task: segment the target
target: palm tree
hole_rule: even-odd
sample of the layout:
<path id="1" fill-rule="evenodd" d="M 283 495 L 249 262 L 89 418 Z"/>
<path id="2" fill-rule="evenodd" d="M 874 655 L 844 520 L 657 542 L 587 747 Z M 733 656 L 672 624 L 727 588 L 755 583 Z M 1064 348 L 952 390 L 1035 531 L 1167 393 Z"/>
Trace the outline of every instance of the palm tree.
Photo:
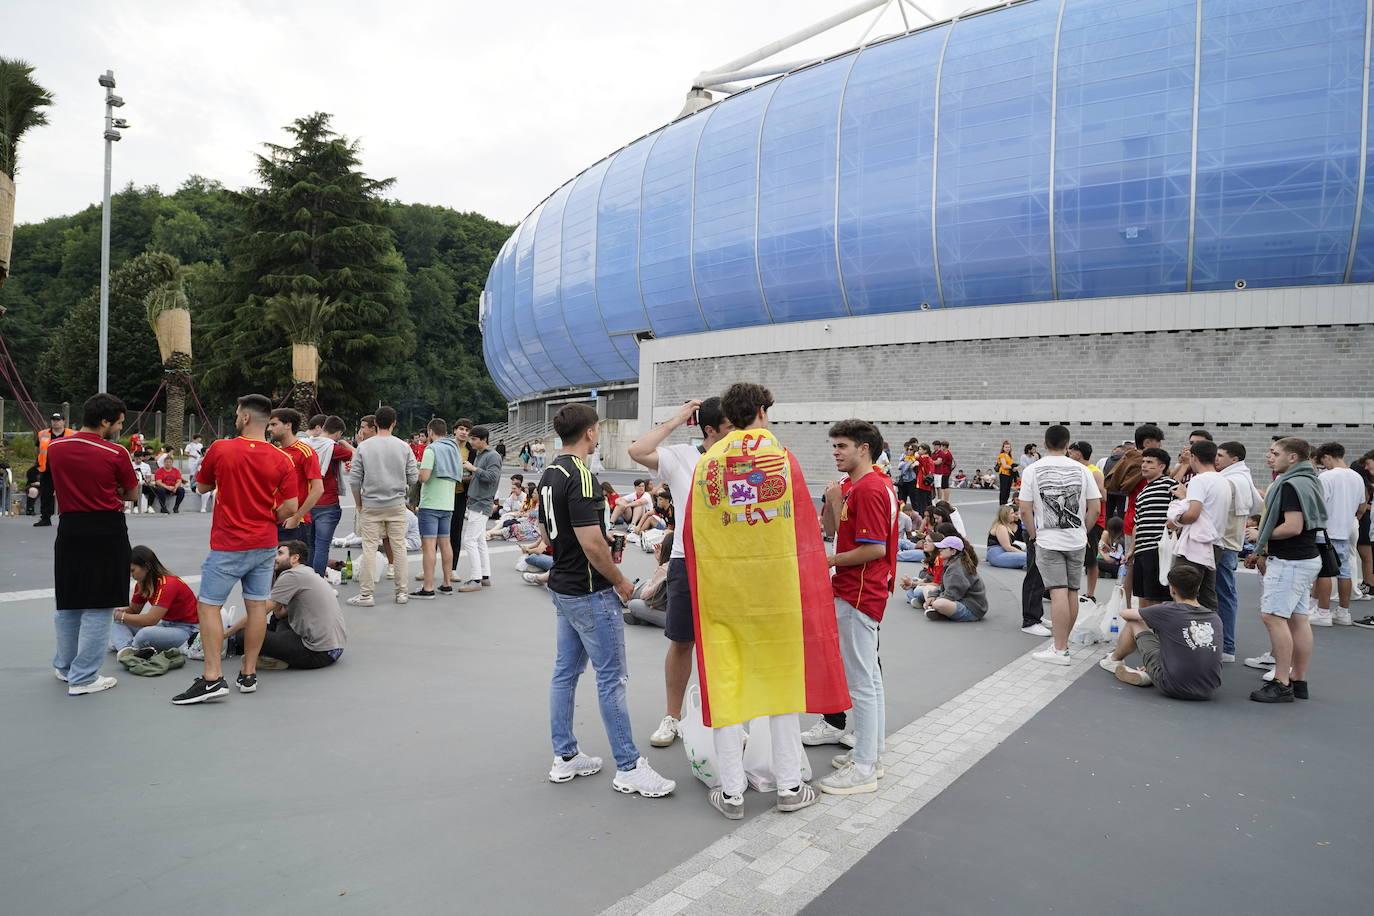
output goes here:
<path id="1" fill-rule="evenodd" d="M 174 450 L 180 450 L 184 445 L 186 393 L 192 364 L 191 319 L 189 301 L 185 293 L 182 268 L 173 256 L 158 253 L 151 255 L 156 270 L 163 275 L 163 280 L 149 292 L 144 301 L 148 319 L 157 338 L 160 356 L 167 374 L 167 422 L 165 443 Z"/>
<path id="2" fill-rule="evenodd" d="M 338 303 L 314 293 L 294 292 L 275 296 L 268 302 L 268 318 L 283 329 L 292 345 L 292 375 L 294 383 L 291 399 L 302 414 L 309 414 L 316 395 L 320 360 L 319 347 L 324 337 L 325 327 L 338 308 Z"/>
<path id="3" fill-rule="evenodd" d="M 14 180 L 19 142 L 28 129 L 48 124 L 46 114 L 41 110 L 54 102 L 53 94 L 32 80 L 33 68 L 22 61 L 0 57 L 0 287 L 8 278 L 13 235 L 15 192 Z"/>

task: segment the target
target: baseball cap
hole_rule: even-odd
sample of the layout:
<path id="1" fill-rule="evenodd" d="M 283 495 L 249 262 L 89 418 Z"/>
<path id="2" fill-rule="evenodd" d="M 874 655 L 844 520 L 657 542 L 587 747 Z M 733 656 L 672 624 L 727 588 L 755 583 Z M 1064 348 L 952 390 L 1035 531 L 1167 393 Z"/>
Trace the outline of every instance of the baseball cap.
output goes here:
<path id="1" fill-rule="evenodd" d="M 50 419 L 65 419 L 63 415 L 59 412 L 55 412 L 50 415 Z"/>
<path id="2" fill-rule="evenodd" d="M 955 536 L 948 536 L 934 545 L 936 549 L 951 549 L 962 552 L 965 548 L 964 542 L 959 538 Z"/>

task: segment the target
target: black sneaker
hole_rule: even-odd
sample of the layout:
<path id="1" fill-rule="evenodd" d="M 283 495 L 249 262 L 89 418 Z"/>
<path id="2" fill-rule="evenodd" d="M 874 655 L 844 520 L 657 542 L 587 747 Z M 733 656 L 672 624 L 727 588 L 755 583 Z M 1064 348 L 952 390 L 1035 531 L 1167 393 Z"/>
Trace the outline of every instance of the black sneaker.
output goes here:
<path id="1" fill-rule="evenodd" d="M 1281 684 L 1275 680 L 1267 683 L 1261 688 L 1250 693 L 1250 699 L 1257 702 L 1266 703 L 1289 703 L 1294 701 L 1294 691 L 1291 686 Z"/>
<path id="2" fill-rule="evenodd" d="M 52 523 L 50 519 L 40 519 L 39 522 L 34 523 L 33 527 L 51 527 Z"/>
<path id="3" fill-rule="evenodd" d="M 1374 629 L 1374 614 L 1361 619 L 1352 621 L 1354 626 L 1369 629 Z"/>
<path id="4" fill-rule="evenodd" d="M 1305 700 L 1309 699 L 1308 685 L 1305 680 L 1297 680 L 1295 679 L 1290 681 L 1290 686 L 1295 698 Z"/>
<path id="5" fill-rule="evenodd" d="M 203 677 L 197 677 L 189 689 L 171 699 L 174 705 L 190 705 L 204 702 L 228 695 L 229 689 L 226 682 L 222 677 L 208 683 Z"/>
<path id="6" fill-rule="evenodd" d="M 436 596 L 435 592 L 432 590 L 418 589 L 409 593 L 410 598 L 420 600 L 434 600 Z"/>
<path id="7" fill-rule="evenodd" d="M 257 691 L 257 678 L 256 674 L 248 674 L 240 673 L 237 678 L 236 681 L 240 693 L 251 693 Z"/>
<path id="8" fill-rule="evenodd" d="M 153 647 L 149 646 L 140 648 L 134 650 L 133 655 L 143 660 L 151 659 L 159 651 Z"/>
<path id="9" fill-rule="evenodd" d="M 437 587 L 437 592 L 441 595 L 450 596 L 454 594 L 454 590 L 452 586 L 441 585 Z"/>

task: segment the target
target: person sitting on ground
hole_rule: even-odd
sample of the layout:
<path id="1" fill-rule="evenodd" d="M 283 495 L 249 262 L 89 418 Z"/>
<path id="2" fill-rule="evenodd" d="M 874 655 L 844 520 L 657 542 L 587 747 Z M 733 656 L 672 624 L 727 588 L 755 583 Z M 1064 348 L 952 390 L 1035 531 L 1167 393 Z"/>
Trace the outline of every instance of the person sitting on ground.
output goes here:
<path id="1" fill-rule="evenodd" d="M 169 461 L 157 468 L 153 475 L 154 481 L 154 488 L 158 510 L 161 514 L 168 514 L 167 501 L 169 497 L 176 497 L 172 511 L 173 514 L 179 513 L 179 509 L 186 496 L 186 489 L 182 481 L 182 474 L 179 468 Z"/>
<path id="2" fill-rule="evenodd" d="M 924 608 L 926 602 L 940 595 L 944 568 L 944 559 L 934 545 L 947 537 L 957 537 L 957 532 L 952 523 L 944 522 L 932 527 L 919 548 L 924 556 L 925 568 L 918 577 L 903 576 L 899 582 L 900 587 L 905 590 L 908 604 L 915 608 Z"/>
<path id="3" fill-rule="evenodd" d="M 636 525 L 644 514 L 649 510 L 651 498 L 647 491 L 649 483 L 648 479 L 639 479 L 634 482 L 635 491 L 633 495 L 624 496 L 618 500 L 610 515 L 610 524 L 613 526 L 618 524 L 630 526 Z"/>
<path id="4" fill-rule="evenodd" d="M 609 481 L 601 481 L 601 488 L 606 501 L 607 511 L 613 511 L 622 497 Z"/>
<path id="5" fill-rule="evenodd" d="M 667 596 L 666 582 L 669 561 L 673 547 L 675 533 L 669 529 L 655 549 L 655 569 L 650 575 L 636 584 L 627 605 L 626 618 L 627 623 L 631 620 L 654 623 L 661 626 L 666 618 Z"/>
<path id="6" fill-rule="evenodd" d="M 1119 578 L 1125 554 L 1124 519 L 1119 516 L 1111 516 L 1107 521 L 1105 529 L 1098 544 L 1097 566 L 1101 575 L 1113 579 Z"/>
<path id="7" fill-rule="evenodd" d="M 280 668 L 317 669 L 333 665 L 343 653 L 347 637 L 344 618 L 334 590 L 308 564 L 309 550 L 304 542 L 291 539 L 278 547 L 269 611 L 271 618 L 259 661 L 259 667 L 271 670 Z"/>
<path id="8" fill-rule="evenodd" d="M 1221 647 L 1222 624 L 1218 613 L 1200 605 L 1197 599 L 1204 575 L 1194 565 L 1173 565 L 1168 575 L 1171 602 L 1135 609 L 1123 609 L 1121 613 L 1125 626 L 1115 650 L 1100 662 L 1100 666 L 1113 673 L 1122 682 L 1143 687 L 1154 685 L 1166 696 L 1186 700 L 1208 700 L 1220 686 L 1222 670 Z M 1142 665 L 1139 669 L 1125 665 L 1124 660 L 1134 650 L 1139 650 Z"/>
<path id="9" fill-rule="evenodd" d="M 486 533 L 487 540 L 515 540 L 522 543 L 539 540 L 537 525 L 537 506 L 526 509 L 521 515 L 505 519 L 499 524 L 490 529 Z"/>
<path id="10" fill-rule="evenodd" d="M 659 532 L 666 532 L 675 526 L 671 491 L 666 484 L 653 493 L 653 509 L 644 515 L 634 529 L 633 534 L 638 537 L 640 545 L 647 552 L 651 552 L 662 536 Z"/>
<path id="11" fill-rule="evenodd" d="M 511 488 L 506 497 L 495 505 L 491 517 L 493 521 L 502 521 L 522 515 L 525 511 L 526 495 L 523 474 L 513 474 L 510 481 Z"/>
<path id="12" fill-rule="evenodd" d="M 139 545 L 132 548 L 130 556 L 130 575 L 135 583 L 129 605 L 115 610 L 110 632 L 109 647 L 121 660 L 130 654 L 138 654 L 145 659 L 164 649 L 182 648 L 197 635 L 199 627 L 198 604 L 195 593 L 182 579 L 170 573 L 150 547 Z"/>
<path id="13" fill-rule="evenodd" d="M 969 483 L 966 473 L 959 469 L 954 476 L 954 488 L 961 489 L 969 489 Z"/>
<path id="14" fill-rule="evenodd" d="M 998 508 L 995 520 L 989 531 L 987 542 L 987 558 L 990 565 L 997 568 L 1012 569 L 1025 569 L 1027 557 L 1023 543 L 1019 543 L 1016 536 L 1020 526 L 1014 510 L 1009 504 Z"/>
<path id="15" fill-rule="evenodd" d="M 977 572 L 978 558 L 971 545 L 966 545 L 956 536 L 947 536 L 934 545 L 943 562 L 943 573 L 940 596 L 925 601 L 924 607 L 927 619 L 934 620 L 945 619 L 956 622 L 975 622 L 984 618 L 988 609 L 985 585 Z"/>
<path id="16" fill-rule="evenodd" d="M 900 510 L 898 521 L 899 525 L 897 562 L 924 562 L 925 553 L 921 546 L 925 535 L 924 520 L 908 505 L 904 504 Z"/>

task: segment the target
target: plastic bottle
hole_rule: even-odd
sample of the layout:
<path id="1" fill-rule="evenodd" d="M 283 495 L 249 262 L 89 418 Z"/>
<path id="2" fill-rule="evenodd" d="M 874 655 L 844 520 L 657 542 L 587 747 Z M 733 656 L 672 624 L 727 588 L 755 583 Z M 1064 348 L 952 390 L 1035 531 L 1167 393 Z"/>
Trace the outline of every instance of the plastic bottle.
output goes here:
<path id="1" fill-rule="evenodd" d="M 342 572 L 342 578 L 344 582 L 352 581 L 354 573 L 353 564 L 351 556 L 351 550 L 346 551 L 346 558 Z"/>

